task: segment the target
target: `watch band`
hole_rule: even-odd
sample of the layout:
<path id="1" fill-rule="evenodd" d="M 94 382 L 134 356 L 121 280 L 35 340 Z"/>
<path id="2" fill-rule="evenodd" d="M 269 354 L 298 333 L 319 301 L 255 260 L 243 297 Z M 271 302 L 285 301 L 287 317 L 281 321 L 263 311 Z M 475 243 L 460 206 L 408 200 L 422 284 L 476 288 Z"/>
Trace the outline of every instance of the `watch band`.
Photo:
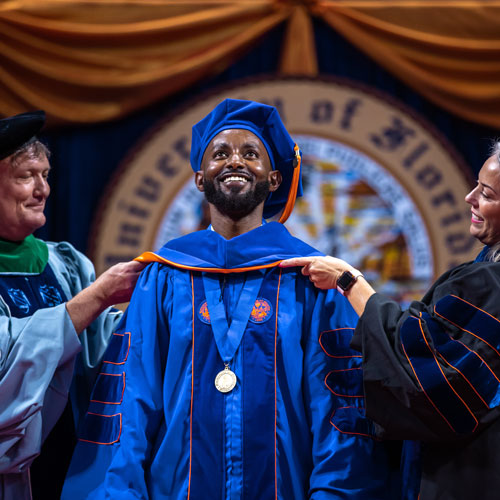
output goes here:
<path id="1" fill-rule="evenodd" d="M 359 277 L 363 277 L 363 274 L 358 270 L 354 269 L 353 272 L 347 270 L 343 272 L 340 276 L 337 281 L 337 290 L 343 295 L 352 287 Z"/>

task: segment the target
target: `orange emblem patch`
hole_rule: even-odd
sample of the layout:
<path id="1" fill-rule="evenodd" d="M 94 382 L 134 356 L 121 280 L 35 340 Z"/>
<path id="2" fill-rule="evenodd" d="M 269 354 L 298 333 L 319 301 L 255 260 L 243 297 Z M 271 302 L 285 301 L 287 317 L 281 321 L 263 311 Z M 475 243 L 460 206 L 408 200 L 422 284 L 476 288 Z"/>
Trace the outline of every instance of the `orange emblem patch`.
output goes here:
<path id="1" fill-rule="evenodd" d="M 200 306 L 198 310 L 198 316 L 200 320 L 201 321 L 207 324 L 211 323 L 210 315 L 208 309 L 207 303 L 205 300 Z"/>
<path id="2" fill-rule="evenodd" d="M 256 300 L 249 319 L 253 322 L 259 324 L 264 322 L 268 320 L 272 315 L 273 310 L 271 304 L 267 299 L 263 298 L 258 298 Z"/>

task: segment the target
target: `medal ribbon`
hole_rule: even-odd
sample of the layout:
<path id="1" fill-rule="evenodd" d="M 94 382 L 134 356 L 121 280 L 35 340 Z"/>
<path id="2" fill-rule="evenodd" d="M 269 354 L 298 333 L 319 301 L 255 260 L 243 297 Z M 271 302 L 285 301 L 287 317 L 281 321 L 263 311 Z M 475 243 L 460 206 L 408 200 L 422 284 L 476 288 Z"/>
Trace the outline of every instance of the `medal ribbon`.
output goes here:
<path id="1" fill-rule="evenodd" d="M 229 325 L 227 319 L 224 303 L 222 299 L 219 278 L 217 275 L 210 273 L 203 273 L 203 281 L 212 330 L 218 351 L 225 365 L 229 365 L 235 354 L 242 340 L 245 329 L 252 311 L 264 277 L 264 273 L 252 273 L 247 276 L 246 282 L 242 290 Z"/>

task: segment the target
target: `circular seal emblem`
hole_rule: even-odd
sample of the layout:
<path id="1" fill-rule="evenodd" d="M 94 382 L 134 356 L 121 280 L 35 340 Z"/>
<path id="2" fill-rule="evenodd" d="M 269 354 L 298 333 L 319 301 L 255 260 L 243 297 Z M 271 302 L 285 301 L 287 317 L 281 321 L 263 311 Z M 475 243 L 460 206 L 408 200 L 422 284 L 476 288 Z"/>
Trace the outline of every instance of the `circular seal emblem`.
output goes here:
<path id="1" fill-rule="evenodd" d="M 256 324 L 260 324 L 265 322 L 269 320 L 273 313 L 273 309 L 270 302 L 264 298 L 257 298 L 255 302 L 249 318 L 249 322 L 250 321 Z"/>
<path id="2" fill-rule="evenodd" d="M 250 99 L 274 105 L 302 151 L 304 196 L 298 200 L 286 226 L 291 233 L 325 253 L 342 258 L 361 270 L 374 287 L 403 303 L 420 298 L 434 279 L 449 268 L 473 258 L 480 247 L 469 234 L 470 212 L 463 199 L 473 184 L 470 172 L 453 149 L 430 123 L 396 100 L 371 88 L 341 79 L 270 78 L 241 82 L 212 92 L 178 110 L 159 124 L 134 148 L 107 191 L 93 230 L 93 258 L 99 273 L 118 261 L 130 260 L 146 250 L 157 250 L 170 239 L 207 227 L 209 220 L 207 206 L 194 184 L 189 161 L 191 127 L 225 98 Z"/>
<path id="3" fill-rule="evenodd" d="M 211 324 L 211 320 L 210 315 L 208 309 L 207 303 L 205 300 L 198 308 L 198 317 L 203 323 L 207 324 Z"/>

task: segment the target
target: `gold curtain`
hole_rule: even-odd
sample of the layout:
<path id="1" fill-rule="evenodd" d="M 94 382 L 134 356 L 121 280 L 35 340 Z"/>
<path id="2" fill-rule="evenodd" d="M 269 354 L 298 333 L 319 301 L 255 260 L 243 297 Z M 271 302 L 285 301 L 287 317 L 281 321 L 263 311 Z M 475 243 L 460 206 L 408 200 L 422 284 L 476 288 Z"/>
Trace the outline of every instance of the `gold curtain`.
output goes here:
<path id="1" fill-rule="evenodd" d="M 311 15 L 320 17 L 353 44 L 414 89 L 440 106 L 464 118 L 493 127 L 500 127 L 500 1 L 441 0 L 112 0 L 4 0 L 0 4 L 0 114 L 7 115 L 34 108 L 45 109 L 52 121 L 89 123 L 117 118 L 156 101 L 204 78 L 221 72 L 270 30 L 285 20 L 288 24 L 282 48 L 281 71 L 285 74 L 317 75 L 317 68 Z"/>
<path id="2" fill-rule="evenodd" d="M 500 1 L 444 0 L 416 0 L 390 1 L 366 0 L 362 1 L 323 1 L 317 3 L 316 10 L 334 29 L 392 73 L 420 93 L 440 106 L 466 119 L 500 129 Z"/>

